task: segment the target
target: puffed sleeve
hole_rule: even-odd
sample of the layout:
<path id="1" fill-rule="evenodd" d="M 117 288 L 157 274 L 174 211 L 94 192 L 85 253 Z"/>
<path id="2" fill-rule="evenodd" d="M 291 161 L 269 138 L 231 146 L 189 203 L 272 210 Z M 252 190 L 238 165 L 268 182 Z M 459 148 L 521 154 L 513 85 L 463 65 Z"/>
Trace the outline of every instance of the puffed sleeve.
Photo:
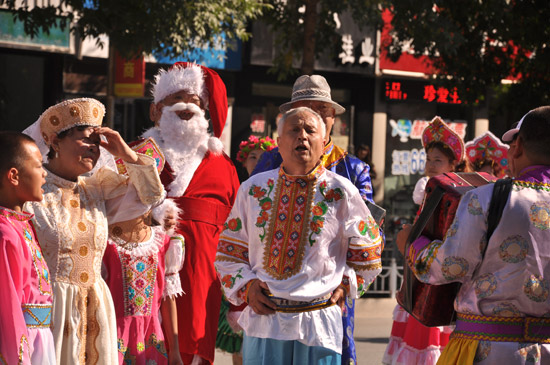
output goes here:
<path id="1" fill-rule="evenodd" d="M 183 267 L 185 255 L 185 243 L 183 235 L 176 234 L 171 236 L 168 244 L 168 248 L 165 254 L 165 280 L 164 291 L 162 296 L 163 298 L 170 297 L 174 298 L 183 294 L 184 294 L 181 284 L 179 272 Z"/>
<path id="2" fill-rule="evenodd" d="M 407 262 L 418 279 L 423 282 L 431 284 L 446 284 L 452 282 L 464 282 L 470 280 L 474 272 L 483 259 L 480 248 L 480 241 L 486 246 L 487 216 L 488 208 L 493 188 L 490 184 L 481 188 L 486 193 L 478 196 L 479 188 L 468 192 L 461 199 L 453 222 L 447 232 L 443 241 L 439 240 L 432 241 L 425 236 L 421 236 L 410 245 L 406 257 Z"/>
<path id="3" fill-rule="evenodd" d="M 22 243 L 19 239 L 0 227 L 0 281 L 2 284 L 0 287 L 0 359 L 9 364 L 31 364 L 30 360 L 28 338 L 28 333 L 21 307 L 25 275 L 22 261 L 24 254 L 22 251 Z"/>
<path id="4" fill-rule="evenodd" d="M 258 278 L 252 270 L 249 260 L 249 254 L 248 239 L 249 235 L 248 228 L 249 222 L 248 217 L 248 193 L 249 184 L 244 183 L 239 189 L 235 203 L 221 233 L 215 261 L 215 266 L 226 298 L 234 305 L 240 305 L 246 302 L 249 288 L 253 279 Z M 273 189 L 273 182 L 271 179 L 268 183 L 270 188 Z"/>
<path id="5" fill-rule="evenodd" d="M 343 217 L 344 225 L 344 234 L 347 244 L 346 267 L 342 283 L 351 298 L 359 298 L 373 282 L 382 269 L 381 262 L 381 254 L 383 242 L 378 226 L 362 199 L 358 194 L 347 194 L 347 209 L 345 210 L 347 217 Z"/>
<path id="6" fill-rule="evenodd" d="M 144 164 L 138 164 L 126 163 L 125 165 L 127 170 L 128 176 L 122 175 L 108 168 L 101 168 L 87 183 L 98 185 L 103 193 L 103 198 L 107 201 L 123 195 L 126 193 L 130 185 L 135 188 L 140 203 L 150 206 L 158 204 L 164 199 L 164 190 L 157 171 L 154 159 L 149 156 L 143 154 L 137 153 L 139 161 Z"/>

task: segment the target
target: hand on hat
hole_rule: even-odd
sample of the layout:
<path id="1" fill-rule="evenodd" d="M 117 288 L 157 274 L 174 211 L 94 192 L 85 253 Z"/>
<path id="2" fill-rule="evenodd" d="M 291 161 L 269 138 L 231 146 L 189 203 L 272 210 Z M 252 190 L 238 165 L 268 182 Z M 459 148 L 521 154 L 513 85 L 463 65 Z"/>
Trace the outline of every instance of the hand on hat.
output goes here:
<path id="1" fill-rule="evenodd" d="M 98 127 L 100 128 L 95 128 L 93 134 L 89 137 L 97 136 L 99 139 L 99 144 L 109 152 L 113 155 L 122 159 L 123 161 L 131 163 L 139 163 L 138 157 L 135 151 L 133 151 L 123 139 L 118 132 L 107 127 Z M 102 135 L 104 139 L 100 138 Z"/>

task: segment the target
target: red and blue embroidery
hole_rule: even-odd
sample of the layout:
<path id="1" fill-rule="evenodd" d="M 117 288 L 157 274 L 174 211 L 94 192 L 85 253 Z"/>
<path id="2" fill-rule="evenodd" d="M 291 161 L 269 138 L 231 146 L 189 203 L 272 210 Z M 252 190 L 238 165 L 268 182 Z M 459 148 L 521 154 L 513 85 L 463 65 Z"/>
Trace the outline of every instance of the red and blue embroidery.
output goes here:
<path id="1" fill-rule="evenodd" d="M 297 178 L 287 177 L 281 168 L 274 199 L 276 204 L 272 206 L 272 213 L 263 261 L 263 267 L 268 274 L 278 280 L 284 280 L 294 275 L 300 270 L 305 250 L 304 240 L 307 234 L 310 209 L 312 202 L 314 189 L 315 175 L 304 178 Z"/>
<path id="2" fill-rule="evenodd" d="M 123 275 L 124 304 L 125 316 L 147 316 L 151 315 L 158 265 L 158 256 L 154 255 L 143 257 L 133 257 L 127 253 L 119 252 Z"/>
<path id="3" fill-rule="evenodd" d="M 248 243 L 241 241 L 221 234 L 220 239 L 218 246 L 218 251 L 216 257 L 216 261 L 228 261 L 242 263 L 249 263 Z"/>

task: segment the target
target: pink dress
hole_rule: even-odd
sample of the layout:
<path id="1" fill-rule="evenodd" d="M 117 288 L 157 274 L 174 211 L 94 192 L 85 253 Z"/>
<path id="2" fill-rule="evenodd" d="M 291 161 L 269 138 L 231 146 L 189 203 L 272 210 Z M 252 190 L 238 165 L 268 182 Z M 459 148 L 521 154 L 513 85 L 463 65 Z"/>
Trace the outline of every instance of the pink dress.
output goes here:
<path id="1" fill-rule="evenodd" d="M 123 247 L 110 236 L 103 260 L 105 280 L 110 288 L 114 303 L 116 316 L 119 359 L 120 364 L 128 362 L 134 364 L 167 364 L 167 351 L 164 340 L 164 335 L 159 319 L 159 312 L 161 301 L 164 297 L 182 295 L 178 272 L 183 264 L 183 240 L 181 236 L 169 237 L 158 227 L 152 227 L 152 235 L 148 241 L 137 243 L 131 243 Z"/>
<path id="2" fill-rule="evenodd" d="M 0 206 L 0 360 L 0 364 L 55 364 L 55 350 L 53 338 L 50 327 L 51 310 L 52 306 L 51 287 L 48 268 L 30 222 L 33 215 L 26 213 L 20 213 Z"/>

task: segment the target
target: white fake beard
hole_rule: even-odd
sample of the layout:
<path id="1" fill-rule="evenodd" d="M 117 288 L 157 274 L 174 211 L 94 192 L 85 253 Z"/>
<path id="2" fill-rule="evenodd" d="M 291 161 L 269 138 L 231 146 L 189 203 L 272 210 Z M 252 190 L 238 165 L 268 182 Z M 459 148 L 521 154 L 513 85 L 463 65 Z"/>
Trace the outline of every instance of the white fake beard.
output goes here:
<path id="1" fill-rule="evenodd" d="M 169 185 L 168 197 L 179 197 L 184 194 L 194 173 L 204 157 L 208 149 L 208 143 L 210 136 L 208 132 L 208 122 L 204 116 L 204 112 L 197 105 L 190 103 L 178 103 L 171 106 L 163 108 L 163 112 L 159 122 L 160 135 L 162 138 L 164 147 L 163 151 L 169 164 L 172 168 L 175 178 L 173 182 Z M 175 112 L 182 110 L 189 110 L 195 114 L 190 120 L 182 120 Z"/>

